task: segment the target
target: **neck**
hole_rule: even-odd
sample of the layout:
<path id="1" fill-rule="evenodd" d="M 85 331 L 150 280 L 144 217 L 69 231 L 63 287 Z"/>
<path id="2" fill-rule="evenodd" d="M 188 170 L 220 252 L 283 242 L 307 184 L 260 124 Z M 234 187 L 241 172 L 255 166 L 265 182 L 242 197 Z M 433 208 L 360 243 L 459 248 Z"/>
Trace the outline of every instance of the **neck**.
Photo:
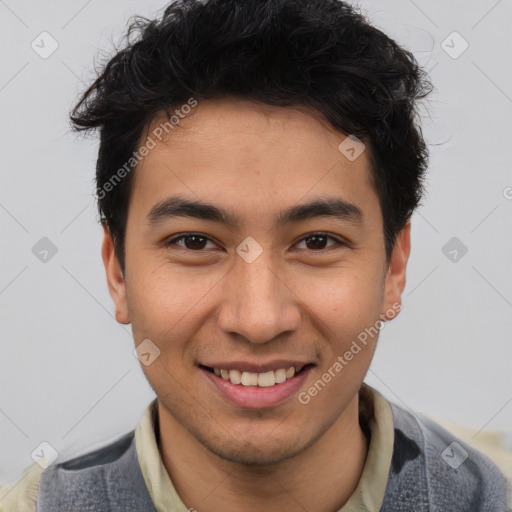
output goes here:
<path id="1" fill-rule="evenodd" d="M 269 512 L 293 512 L 301 510 L 314 510 L 320 512 L 331 512 L 340 508 L 346 503 L 356 488 L 362 473 L 368 450 L 368 442 L 359 424 L 358 394 L 332 426 L 318 439 L 306 449 L 295 456 L 276 464 L 263 466 L 248 466 L 223 459 L 209 451 L 163 408 L 158 400 L 159 447 L 164 465 L 178 494 L 187 507 L 214 512 L 225 512 L 227 502 L 230 509 L 240 509 L 250 512 L 265 510 Z"/>

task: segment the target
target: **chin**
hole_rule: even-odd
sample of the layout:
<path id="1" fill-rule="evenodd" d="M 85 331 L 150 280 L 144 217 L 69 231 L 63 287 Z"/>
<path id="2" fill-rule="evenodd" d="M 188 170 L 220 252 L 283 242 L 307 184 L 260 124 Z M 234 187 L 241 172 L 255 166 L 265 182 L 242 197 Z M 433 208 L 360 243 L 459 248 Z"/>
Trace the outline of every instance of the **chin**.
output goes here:
<path id="1" fill-rule="evenodd" d="M 262 433 L 258 436 L 251 432 L 240 433 L 235 431 L 230 438 L 226 431 L 213 436 L 209 435 L 204 436 L 203 433 L 196 432 L 195 438 L 208 450 L 223 460 L 249 466 L 264 466 L 275 465 L 298 455 L 312 445 L 320 435 L 314 436 L 310 439 L 306 439 L 300 431 L 293 433 L 290 429 L 279 435 L 275 432 Z"/>
<path id="2" fill-rule="evenodd" d="M 219 457 L 225 460 L 243 465 L 252 466 L 265 466 L 274 465 L 293 457 L 301 451 L 289 438 L 286 444 L 280 443 L 270 443 L 266 444 L 262 443 L 255 444 L 254 441 L 249 441 L 243 445 L 238 442 L 227 441 L 225 444 L 212 446 L 205 445 L 209 450 Z"/>

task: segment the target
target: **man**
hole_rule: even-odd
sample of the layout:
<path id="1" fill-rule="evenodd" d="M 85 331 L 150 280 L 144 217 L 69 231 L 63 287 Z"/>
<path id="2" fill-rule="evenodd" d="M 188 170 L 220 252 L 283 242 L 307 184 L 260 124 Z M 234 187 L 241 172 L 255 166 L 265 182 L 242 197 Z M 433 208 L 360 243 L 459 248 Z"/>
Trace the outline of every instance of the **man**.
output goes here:
<path id="1" fill-rule="evenodd" d="M 505 478 L 489 459 L 424 417 L 392 404 L 363 382 L 371 362 L 382 325 L 400 313 L 410 247 L 410 217 L 420 200 L 428 153 L 415 118 L 416 102 L 427 95 L 431 86 L 412 55 L 370 24 L 349 5 L 333 0 L 181 0 L 170 5 L 161 20 L 141 20 L 131 29 L 139 35 L 112 59 L 72 112 L 76 129 L 100 129 L 101 139 L 97 165 L 97 194 L 104 232 L 102 256 L 118 322 L 131 325 L 143 370 L 157 397 L 148 407 L 136 429 L 102 449 L 49 467 L 45 472 L 32 469 L 22 489 L 3 502 L 4 510 L 71 511 L 305 511 L 507 511 Z"/>

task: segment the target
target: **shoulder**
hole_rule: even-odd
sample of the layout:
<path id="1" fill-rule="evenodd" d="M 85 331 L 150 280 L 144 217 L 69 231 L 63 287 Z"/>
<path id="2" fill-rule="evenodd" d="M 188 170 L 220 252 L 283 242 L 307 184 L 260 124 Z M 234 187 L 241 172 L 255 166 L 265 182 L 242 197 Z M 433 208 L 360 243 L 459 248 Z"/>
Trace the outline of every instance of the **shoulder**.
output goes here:
<path id="1" fill-rule="evenodd" d="M 406 492 L 414 496 L 418 503 L 424 503 L 427 510 L 475 511 L 492 510 L 498 512 L 506 512 L 506 479 L 499 469 L 489 458 L 449 432 L 431 419 L 400 407 L 391 403 L 395 437 L 392 461 L 389 478 L 390 487 L 397 492 L 400 487 L 414 487 Z"/>
<path id="2" fill-rule="evenodd" d="M 36 509 L 36 499 L 40 477 L 45 470 L 35 463 L 24 470 L 21 478 L 15 483 L 7 485 L 0 485 L 0 512 L 34 512 Z"/>
<path id="3" fill-rule="evenodd" d="M 42 483 L 46 483 L 45 490 L 49 488 L 49 482 L 62 484 L 64 480 L 61 475 L 66 474 L 66 482 L 74 481 L 83 483 L 88 480 L 96 478 L 97 471 L 110 463 L 116 461 L 127 452 L 132 443 L 134 436 L 134 430 L 103 447 L 99 448 L 57 464 L 53 464 L 44 469 L 35 463 L 26 469 L 20 479 L 13 484 L 0 486 L 0 512 L 35 512 Z"/>
<path id="4" fill-rule="evenodd" d="M 112 442 L 102 447 L 71 459 L 53 466 L 51 470 L 84 470 L 93 468 L 98 466 L 102 466 L 118 460 L 129 448 L 134 438 L 134 431 L 131 431 L 126 434 L 118 438 Z"/>

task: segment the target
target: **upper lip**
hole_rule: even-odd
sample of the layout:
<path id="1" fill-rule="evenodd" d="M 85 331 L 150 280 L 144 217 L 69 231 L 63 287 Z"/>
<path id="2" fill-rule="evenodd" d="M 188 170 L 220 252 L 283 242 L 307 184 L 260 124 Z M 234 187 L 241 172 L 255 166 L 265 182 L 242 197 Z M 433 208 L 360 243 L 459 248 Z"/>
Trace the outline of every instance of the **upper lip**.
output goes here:
<path id="1" fill-rule="evenodd" d="M 265 362 L 248 362 L 247 360 L 243 361 L 221 361 L 205 363 L 201 363 L 202 366 L 206 366 L 211 368 L 228 370 L 235 369 L 245 372 L 262 373 L 270 371 L 274 371 L 280 369 L 286 369 L 293 367 L 300 369 L 306 365 L 313 364 L 309 362 L 289 359 L 281 359 Z"/>

